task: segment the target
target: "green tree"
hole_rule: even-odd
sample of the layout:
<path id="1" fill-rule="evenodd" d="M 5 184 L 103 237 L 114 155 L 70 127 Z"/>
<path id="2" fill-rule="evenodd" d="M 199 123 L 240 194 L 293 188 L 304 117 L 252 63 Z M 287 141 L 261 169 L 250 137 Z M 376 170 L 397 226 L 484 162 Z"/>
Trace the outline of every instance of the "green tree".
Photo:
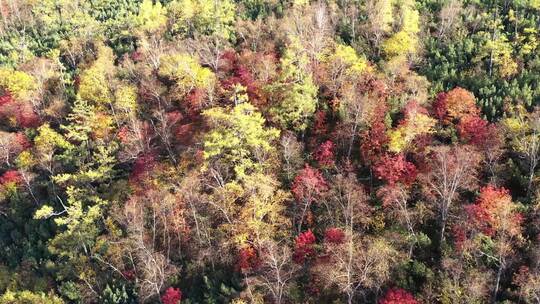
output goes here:
<path id="1" fill-rule="evenodd" d="M 157 1 L 154 5 L 152 0 L 143 0 L 139 8 L 139 12 L 136 19 L 136 22 L 140 29 L 147 32 L 154 32 L 164 27 L 167 21 L 167 15 L 166 17 L 167 9 L 162 6 L 161 2 Z"/>
<path id="2" fill-rule="evenodd" d="M 83 71 L 80 76 L 80 81 L 78 91 L 80 98 L 96 105 L 103 105 L 112 101 L 112 94 L 110 86 L 110 79 L 112 76 L 112 69 L 114 65 L 113 60 L 113 54 L 111 49 L 105 46 L 101 45 L 98 48 L 98 57 L 89 68 Z"/>
<path id="3" fill-rule="evenodd" d="M 280 67 L 281 71 L 278 79 L 275 84 L 270 85 L 269 89 L 277 103 L 269 112 L 272 116 L 272 120 L 279 124 L 283 129 L 289 128 L 295 131 L 302 132 L 307 128 L 310 120 L 317 107 L 317 94 L 318 88 L 313 82 L 312 76 L 307 69 L 308 61 L 308 56 L 303 50 L 298 39 L 293 37 L 283 56 L 280 61 Z"/>
<path id="4" fill-rule="evenodd" d="M 27 290 L 23 291 L 13 292 L 8 290 L 7 292 L 3 294 L 0 298 L 0 304 L 62 304 L 65 302 L 54 294 L 34 293 Z"/>
<path id="5" fill-rule="evenodd" d="M 201 66 L 196 58 L 187 54 L 176 54 L 172 55 L 165 55 L 161 57 L 158 75 L 174 81 L 175 96 L 183 97 L 194 89 L 197 88 L 209 90 L 213 87 L 215 79 L 214 73 L 209 69 Z"/>
<path id="6" fill-rule="evenodd" d="M 216 35 L 221 38 L 226 39 L 232 38 L 236 7 L 234 2 L 230 0 L 223 0 L 219 1 L 211 0 L 174 0 L 167 5 L 172 24 L 171 30 L 173 34 L 179 34 L 185 36 L 191 37 L 197 34 L 208 35 Z"/>
<path id="7" fill-rule="evenodd" d="M 204 156 L 207 168 L 216 168 L 223 166 L 227 169 L 232 169 L 237 179 L 242 179 L 248 174 L 256 172 L 264 172 L 264 168 L 270 164 L 266 162 L 275 151 L 275 147 L 273 143 L 279 136 L 279 131 L 273 128 L 265 128 L 265 120 L 255 107 L 248 102 L 244 102 L 231 109 L 218 108 L 212 108 L 203 112 L 203 115 L 212 129 L 205 135 L 204 142 Z"/>

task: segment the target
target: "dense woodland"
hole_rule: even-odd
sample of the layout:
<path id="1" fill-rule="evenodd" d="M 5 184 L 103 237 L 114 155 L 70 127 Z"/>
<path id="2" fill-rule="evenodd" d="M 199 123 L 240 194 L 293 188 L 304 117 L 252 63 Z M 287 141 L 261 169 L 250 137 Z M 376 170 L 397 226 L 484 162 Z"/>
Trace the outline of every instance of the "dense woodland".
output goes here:
<path id="1" fill-rule="evenodd" d="M 330 303 L 417 304 L 540 303 L 540 0 L 0 0 L 0 304 L 131 303 L 193 304 L 198 303 Z"/>

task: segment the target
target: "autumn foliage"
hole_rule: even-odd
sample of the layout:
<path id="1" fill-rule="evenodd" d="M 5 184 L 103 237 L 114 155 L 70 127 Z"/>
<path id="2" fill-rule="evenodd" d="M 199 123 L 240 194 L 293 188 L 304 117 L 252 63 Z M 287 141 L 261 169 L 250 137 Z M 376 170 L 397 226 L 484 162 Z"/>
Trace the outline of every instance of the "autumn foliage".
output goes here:
<path id="1" fill-rule="evenodd" d="M 0 176 L 0 185 L 5 186 L 11 186 L 16 187 L 20 185 L 23 181 L 23 179 L 21 175 L 18 171 L 14 170 L 9 170 L 5 172 Z"/>
<path id="2" fill-rule="evenodd" d="M 318 162 L 321 167 L 330 167 L 334 165 L 335 161 L 335 157 L 334 153 L 335 145 L 332 141 L 328 140 L 319 145 L 315 152 L 314 159 Z"/>
<path id="3" fill-rule="evenodd" d="M 295 244 L 295 248 L 293 256 L 293 259 L 296 263 L 301 264 L 307 259 L 314 256 L 315 252 L 315 247 L 314 247 L 316 240 L 315 236 L 311 230 L 302 233 L 296 237 Z"/>
<path id="4" fill-rule="evenodd" d="M 179 304 L 182 298 L 182 292 L 177 288 L 169 287 L 161 297 L 161 300 L 163 304 Z"/>
<path id="5" fill-rule="evenodd" d="M 400 182 L 405 184 L 409 184 L 413 182 L 416 178 L 417 172 L 416 168 L 414 164 L 406 160 L 403 154 L 391 155 L 387 154 L 381 158 L 379 162 L 374 165 L 373 170 L 376 176 L 380 179 L 391 185 Z"/>
<path id="6" fill-rule="evenodd" d="M 253 247 L 245 247 L 241 249 L 240 249 L 238 257 L 238 265 L 237 263 L 238 268 L 242 271 L 248 271 L 254 269 L 255 269 L 259 266 L 260 262 L 258 255 L 256 251 Z"/>
<path id="7" fill-rule="evenodd" d="M 463 118 L 467 116 L 478 116 L 479 112 L 474 95 L 470 92 L 460 87 L 457 87 L 445 93 L 439 93 L 433 106 L 435 116 L 447 123 L 449 123 Z"/>
<path id="8" fill-rule="evenodd" d="M 12 0 L 0 2 L 0 297 L 0 304 L 133 303 L 200 303 L 263 304 L 323 303 L 414 304 L 538 303 L 540 293 L 540 90 L 538 13 L 540 1 L 290 0 L 128 0 L 61 1 Z"/>
<path id="9" fill-rule="evenodd" d="M 473 226 L 488 236 L 493 236 L 497 233 L 508 233 L 511 235 L 519 235 L 521 231 L 521 224 L 523 220 L 523 216 L 517 211 L 508 190 L 504 188 L 499 188 L 489 185 L 480 189 L 480 194 L 474 204 L 467 206 L 466 210 L 471 219 Z"/>
<path id="10" fill-rule="evenodd" d="M 331 243 L 336 244 L 340 244 L 344 242 L 345 238 L 345 234 L 343 230 L 339 228 L 328 228 L 325 232 L 325 241 Z"/>
<path id="11" fill-rule="evenodd" d="M 469 115 L 462 118 L 457 125 L 457 129 L 460 136 L 463 140 L 471 144 L 476 145 L 481 145 L 485 143 L 488 139 L 489 133 L 489 128 L 491 127 L 487 121 L 477 116 L 473 116 Z"/>
<path id="12" fill-rule="evenodd" d="M 307 164 L 298 174 L 295 178 L 292 185 L 291 190 L 293 194 L 297 201 L 313 201 L 328 189 L 328 186 L 321 173 L 318 169 L 314 168 Z"/>
<path id="13" fill-rule="evenodd" d="M 387 291 L 383 298 L 379 300 L 378 304 L 419 304 L 419 303 L 414 297 L 412 294 L 405 290 L 400 288 L 394 288 Z"/>

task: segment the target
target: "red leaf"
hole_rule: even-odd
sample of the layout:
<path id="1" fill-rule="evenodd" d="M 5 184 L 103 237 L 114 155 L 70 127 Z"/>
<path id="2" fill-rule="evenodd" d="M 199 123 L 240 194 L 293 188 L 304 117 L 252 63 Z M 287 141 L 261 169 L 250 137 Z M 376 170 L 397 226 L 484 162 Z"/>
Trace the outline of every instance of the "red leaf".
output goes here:
<path id="1" fill-rule="evenodd" d="M 165 304 L 176 304 L 180 303 L 182 296 L 182 292 L 177 288 L 169 287 L 161 297 L 161 301 Z"/>

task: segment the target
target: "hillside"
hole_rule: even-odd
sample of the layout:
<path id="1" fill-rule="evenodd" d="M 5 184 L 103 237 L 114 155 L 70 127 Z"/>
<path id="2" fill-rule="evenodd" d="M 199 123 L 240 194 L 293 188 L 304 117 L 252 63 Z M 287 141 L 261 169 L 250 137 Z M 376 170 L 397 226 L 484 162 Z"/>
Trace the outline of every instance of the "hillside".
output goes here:
<path id="1" fill-rule="evenodd" d="M 201 303 L 270 304 L 311 303 L 423 304 L 540 303 L 540 0 L 84 0 L 0 0 L 0 304 L 134 303 L 191 304 Z"/>

